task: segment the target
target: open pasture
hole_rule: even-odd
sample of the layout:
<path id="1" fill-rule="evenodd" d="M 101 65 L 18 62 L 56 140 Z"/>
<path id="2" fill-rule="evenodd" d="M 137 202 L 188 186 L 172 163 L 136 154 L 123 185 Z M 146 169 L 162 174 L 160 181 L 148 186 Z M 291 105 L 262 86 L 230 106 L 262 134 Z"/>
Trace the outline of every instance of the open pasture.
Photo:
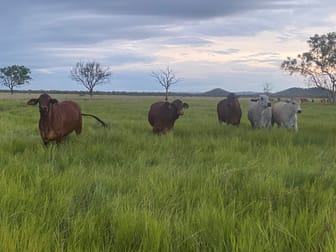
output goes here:
<path id="1" fill-rule="evenodd" d="M 26 105 L 27 100 L 39 95 L 2 95 L 0 102 L 0 190 L 1 198 L 0 251 L 334 251 L 336 244 L 336 106 L 313 103 L 302 103 L 302 114 L 298 115 L 299 133 L 277 128 L 269 130 L 251 130 L 247 118 L 247 100 L 241 100 L 243 114 L 240 127 L 221 125 L 217 122 L 216 105 L 220 98 L 181 97 L 190 106 L 176 123 L 173 131 L 166 135 L 153 135 L 147 120 L 147 113 L 151 103 L 162 99 L 157 97 L 95 96 L 91 100 L 86 97 L 66 96 L 80 103 L 83 112 L 97 115 L 108 123 L 109 127 L 105 129 L 91 118 L 83 118 L 83 131 L 79 137 L 72 133 L 59 147 L 52 143 L 47 149 L 43 146 L 38 129 L 39 107 Z M 62 95 L 51 95 L 60 101 L 64 100 Z"/>

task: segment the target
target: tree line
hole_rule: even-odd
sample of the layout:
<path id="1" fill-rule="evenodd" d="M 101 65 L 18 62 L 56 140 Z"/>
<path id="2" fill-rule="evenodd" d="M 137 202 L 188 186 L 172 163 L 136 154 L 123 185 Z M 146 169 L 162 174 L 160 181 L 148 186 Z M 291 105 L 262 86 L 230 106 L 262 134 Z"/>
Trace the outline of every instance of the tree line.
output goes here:
<path id="1" fill-rule="evenodd" d="M 99 63 L 94 61 L 85 63 L 80 61 L 70 70 L 70 78 L 75 81 L 79 83 L 87 89 L 91 98 L 93 96 L 93 92 L 95 87 L 106 82 L 110 81 L 112 74 L 111 68 L 107 66 L 103 66 Z M 24 66 L 12 65 L 0 69 L 0 84 L 10 89 L 12 95 L 15 87 L 23 85 L 29 83 L 32 79 L 30 75 L 31 73 L 30 69 Z M 172 69 L 168 65 L 165 70 L 161 70 L 157 72 L 152 72 L 151 76 L 159 82 L 159 84 L 165 88 L 165 100 L 168 100 L 168 95 L 169 89 L 171 85 L 175 84 L 181 80 L 176 77 Z"/>
<path id="2" fill-rule="evenodd" d="M 327 90 L 329 94 L 330 102 L 336 103 L 336 32 L 333 32 L 321 35 L 316 34 L 307 40 L 310 50 L 297 55 L 297 57 L 289 57 L 281 63 L 280 68 L 290 73 L 290 75 L 297 74 L 304 76 L 308 83 L 308 85 L 312 85 Z M 90 97 L 92 97 L 94 88 L 98 85 L 109 82 L 111 78 L 112 74 L 110 67 L 101 65 L 100 63 L 94 61 L 85 63 L 80 61 L 70 70 L 70 78 L 83 86 L 88 90 Z M 31 73 L 30 69 L 24 66 L 12 65 L 0 69 L 0 85 L 4 86 L 10 89 L 11 94 L 13 94 L 14 88 L 29 83 L 32 79 L 30 75 Z M 165 89 L 165 100 L 167 100 L 170 87 L 183 79 L 176 77 L 171 67 L 167 65 L 166 69 L 151 72 L 151 76 Z"/>

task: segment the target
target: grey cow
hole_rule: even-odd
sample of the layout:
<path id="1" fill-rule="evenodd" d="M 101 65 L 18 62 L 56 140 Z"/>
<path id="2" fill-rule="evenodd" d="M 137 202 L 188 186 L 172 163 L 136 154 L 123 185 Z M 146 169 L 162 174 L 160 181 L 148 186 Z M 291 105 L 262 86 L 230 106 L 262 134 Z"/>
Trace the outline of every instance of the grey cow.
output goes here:
<path id="1" fill-rule="evenodd" d="M 272 124 L 276 123 L 279 126 L 277 127 L 295 128 L 296 131 L 298 131 L 297 114 L 297 113 L 301 113 L 301 100 L 298 98 L 292 98 L 286 102 L 282 102 L 282 101 L 275 103 L 272 108 Z"/>
<path id="2" fill-rule="evenodd" d="M 268 128 L 272 127 L 271 120 L 272 122 L 272 116 L 271 103 L 268 96 L 266 95 L 261 95 L 256 99 L 251 99 L 251 100 L 248 111 L 248 120 L 250 121 L 252 128 Z"/>

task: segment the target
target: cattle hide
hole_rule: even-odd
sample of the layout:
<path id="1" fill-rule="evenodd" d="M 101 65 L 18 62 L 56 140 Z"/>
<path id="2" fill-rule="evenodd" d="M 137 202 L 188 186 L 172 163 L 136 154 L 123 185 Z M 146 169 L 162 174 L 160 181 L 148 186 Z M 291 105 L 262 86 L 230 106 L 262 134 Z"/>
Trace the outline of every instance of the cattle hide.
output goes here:
<path id="1" fill-rule="evenodd" d="M 183 108 L 184 110 L 190 106 L 186 103 L 184 103 L 180 100 L 178 99 L 171 102 L 173 103 L 167 102 L 157 102 L 152 104 L 149 111 L 148 116 L 148 120 L 150 124 L 152 127 L 154 133 L 166 133 L 172 129 L 176 120 L 180 117 L 179 116 L 184 114 Z"/>
<path id="2" fill-rule="evenodd" d="M 217 111 L 218 121 L 220 122 L 224 122 L 227 124 L 236 125 L 237 127 L 240 123 L 241 118 L 242 114 L 241 108 L 238 99 L 233 93 L 229 94 L 227 98 L 222 100 L 218 102 L 217 107 Z"/>
<path id="3" fill-rule="evenodd" d="M 35 105 L 39 103 L 40 118 L 39 121 L 39 128 L 41 137 L 45 145 L 54 140 L 59 143 L 69 134 L 74 131 L 78 134 L 80 134 L 82 129 L 82 115 L 88 115 L 94 117 L 104 125 L 102 126 L 106 126 L 106 124 L 94 115 L 86 114 L 82 114 L 81 111 L 80 106 L 76 103 L 72 101 L 66 101 L 59 103 L 56 99 L 52 99 L 48 94 L 43 94 L 37 99 L 31 99 L 26 103 L 29 105 Z"/>
<path id="4" fill-rule="evenodd" d="M 298 132 L 297 113 L 301 113 L 301 100 L 297 98 L 293 98 L 286 102 L 278 102 L 273 105 L 272 112 L 272 124 L 276 123 L 279 127 L 294 128 Z"/>
<path id="5" fill-rule="evenodd" d="M 249 105 L 248 114 L 248 120 L 249 120 L 252 127 L 253 128 L 265 128 L 270 127 L 272 126 L 271 121 L 272 115 L 270 107 L 271 107 L 271 103 L 267 95 L 261 95 L 256 99 L 251 99 L 251 101 Z"/>

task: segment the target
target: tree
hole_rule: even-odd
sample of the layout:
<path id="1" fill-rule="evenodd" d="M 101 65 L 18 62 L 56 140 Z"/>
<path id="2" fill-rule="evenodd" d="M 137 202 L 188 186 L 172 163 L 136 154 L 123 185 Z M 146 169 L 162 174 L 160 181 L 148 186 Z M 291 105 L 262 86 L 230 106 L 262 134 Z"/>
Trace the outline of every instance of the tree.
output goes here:
<path id="1" fill-rule="evenodd" d="M 73 67 L 70 71 L 70 75 L 71 79 L 82 84 L 89 92 L 91 98 L 93 94 L 93 89 L 98 85 L 105 83 L 109 81 L 112 75 L 112 73 L 109 67 L 104 67 L 102 66 L 98 63 L 94 61 L 92 62 L 88 62 L 86 63 L 82 62 L 78 62 L 75 67 Z"/>
<path id="2" fill-rule="evenodd" d="M 151 76 L 159 82 L 159 84 L 165 88 L 165 99 L 167 102 L 168 98 L 168 92 L 170 87 L 178 82 L 182 80 L 183 79 L 178 79 L 173 72 L 173 71 L 168 65 L 165 70 L 160 70 L 157 72 L 153 72 L 152 71 Z"/>
<path id="3" fill-rule="evenodd" d="M 285 71 L 289 71 L 290 75 L 297 73 L 307 78 L 308 84 L 312 84 L 317 87 L 325 89 L 329 92 L 330 100 L 335 104 L 336 94 L 336 32 L 335 32 L 325 34 L 320 36 L 316 34 L 307 41 L 310 48 L 309 51 L 298 55 L 297 58 L 293 58 L 289 57 L 281 64 L 281 68 L 285 70 Z"/>
<path id="4" fill-rule="evenodd" d="M 267 82 L 266 82 L 263 87 L 263 91 L 266 95 L 270 95 L 271 89 L 272 91 L 272 87 L 271 83 Z"/>
<path id="5" fill-rule="evenodd" d="M 1 85 L 2 85 L 9 88 L 11 93 L 12 95 L 14 87 L 21 85 L 28 84 L 31 79 L 30 74 L 30 69 L 24 66 L 12 65 L 13 66 L 3 67 L 5 68 L 0 68 L 0 81 Z"/>

